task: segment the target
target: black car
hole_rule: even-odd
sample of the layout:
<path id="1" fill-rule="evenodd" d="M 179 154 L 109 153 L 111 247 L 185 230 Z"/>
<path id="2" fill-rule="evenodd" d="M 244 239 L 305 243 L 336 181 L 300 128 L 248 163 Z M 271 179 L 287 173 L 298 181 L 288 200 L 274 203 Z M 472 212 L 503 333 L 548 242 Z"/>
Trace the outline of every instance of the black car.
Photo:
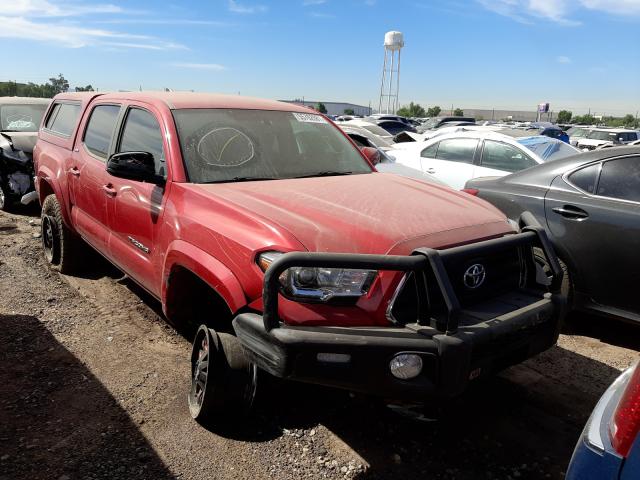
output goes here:
<path id="1" fill-rule="evenodd" d="M 51 99 L 11 97 L 0 97 L 0 210 L 8 210 L 15 202 L 29 203 L 38 199 L 35 193 L 33 179 L 34 173 L 32 155 L 41 121 Z"/>
<path id="2" fill-rule="evenodd" d="M 382 119 L 371 117 L 364 119 L 382 128 L 388 132 L 392 135 L 396 135 L 399 133 L 407 131 L 416 133 L 416 128 L 409 124 L 401 121 L 385 119 Z"/>
<path id="3" fill-rule="evenodd" d="M 545 228 L 567 272 L 563 287 L 572 308 L 579 310 L 587 310 L 628 320 L 640 322 L 640 296 L 637 289 L 640 281 L 640 147 L 618 147 L 581 154 L 547 163 L 503 177 L 488 177 L 469 180 L 464 190 L 483 198 L 502 210 L 510 219 L 517 219 L 523 211 L 530 211 Z"/>
<path id="4" fill-rule="evenodd" d="M 456 116 L 445 116 L 443 117 L 435 117 L 431 118 L 423 124 L 421 126 L 419 129 L 422 132 L 429 130 L 434 130 L 444 126 L 453 126 L 457 124 L 452 122 L 465 122 L 465 124 L 476 124 L 476 120 L 472 117 Z"/>

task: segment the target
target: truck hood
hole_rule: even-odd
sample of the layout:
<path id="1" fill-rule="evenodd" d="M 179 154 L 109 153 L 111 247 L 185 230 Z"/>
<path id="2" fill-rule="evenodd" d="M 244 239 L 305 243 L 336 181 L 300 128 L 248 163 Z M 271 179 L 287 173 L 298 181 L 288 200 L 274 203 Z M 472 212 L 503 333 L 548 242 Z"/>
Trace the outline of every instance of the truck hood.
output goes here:
<path id="1" fill-rule="evenodd" d="M 278 227 L 285 229 L 310 251 L 326 252 L 407 254 L 419 246 L 438 248 L 466 243 L 503 234 L 512 231 L 504 215 L 483 200 L 449 188 L 387 173 L 368 174 L 268 181 L 189 186 L 205 195 L 233 204 L 238 208 L 261 216 Z"/>

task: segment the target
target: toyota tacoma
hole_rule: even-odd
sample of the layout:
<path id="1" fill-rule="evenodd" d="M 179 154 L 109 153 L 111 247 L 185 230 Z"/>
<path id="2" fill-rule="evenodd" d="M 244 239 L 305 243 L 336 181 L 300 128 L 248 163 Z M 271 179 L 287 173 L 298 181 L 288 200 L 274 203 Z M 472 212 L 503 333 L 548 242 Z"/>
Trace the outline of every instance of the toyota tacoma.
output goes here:
<path id="1" fill-rule="evenodd" d="M 559 293 L 562 271 L 543 231 L 526 212 L 517 226 L 486 202 L 450 188 L 376 171 L 370 160 L 377 152 L 359 148 L 327 118 L 305 107 L 267 100 L 209 94 L 136 92 L 111 94 L 73 93 L 57 95 L 46 116 L 36 149 L 36 186 L 42 206 L 42 241 L 46 259 L 52 267 L 66 274 L 78 266 L 85 241 L 161 302 L 167 321 L 194 334 L 189 408 L 195 420 L 213 423 L 237 419 L 250 410 L 264 372 L 277 377 L 335 387 L 410 402 L 449 398 L 462 393 L 471 382 L 537 354 L 557 342 L 564 302 Z M 65 134 L 47 126 L 56 109 L 67 118 Z M 532 248 L 543 250 L 547 263 L 545 270 L 533 259 Z"/>

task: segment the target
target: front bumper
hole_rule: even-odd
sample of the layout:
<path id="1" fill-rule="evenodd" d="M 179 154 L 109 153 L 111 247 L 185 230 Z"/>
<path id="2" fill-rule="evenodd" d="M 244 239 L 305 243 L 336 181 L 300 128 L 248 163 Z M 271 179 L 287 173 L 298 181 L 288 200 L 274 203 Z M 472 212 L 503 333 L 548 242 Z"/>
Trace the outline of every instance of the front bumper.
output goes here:
<path id="1" fill-rule="evenodd" d="M 410 256 L 386 256 L 308 253 L 292 253 L 281 256 L 266 272 L 263 298 L 264 314 L 240 313 L 233 321 L 234 330 L 250 358 L 261 368 L 278 377 L 343 388 L 399 400 L 414 401 L 453 397 L 464 391 L 470 382 L 528 358 L 552 346 L 558 337 L 563 309 L 563 300 L 559 294 L 562 272 L 542 228 L 533 224 L 532 217 L 526 217 L 523 233 L 440 251 L 420 249 Z M 427 272 L 437 282 L 447 307 L 446 318 L 430 318 L 428 308 L 422 308 L 415 322 L 385 327 L 362 327 L 354 328 L 289 326 L 281 323 L 278 314 L 278 276 L 292 266 L 312 266 L 398 270 L 408 272 Z M 550 290 L 532 288 L 536 272 L 530 271 L 528 282 L 522 289 L 497 296 L 469 307 L 462 307 L 447 276 L 446 266 L 448 261 L 464 255 L 488 254 L 508 248 L 531 248 L 535 245 L 544 250 L 553 273 Z M 401 380 L 391 374 L 389 363 L 398 353 L 412 353 L 421 356 L 423 368 L 419 375 L 409 380 Z"/>

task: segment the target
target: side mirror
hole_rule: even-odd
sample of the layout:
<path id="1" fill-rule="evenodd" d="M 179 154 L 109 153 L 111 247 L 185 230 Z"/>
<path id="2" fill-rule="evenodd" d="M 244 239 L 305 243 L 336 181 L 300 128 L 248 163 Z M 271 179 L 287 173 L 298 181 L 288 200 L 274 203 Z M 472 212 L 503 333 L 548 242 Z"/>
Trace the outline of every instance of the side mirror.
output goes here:
<path id="1" fill-rule="evenodd" d="M 154 157 L 151 153 L 139 151 L 137 152 L 122 152 L 111 155 L 108 160 L 106 168 L 108 173 L 112 176 L 138 181 L 160 184 L 164 183 L 164 179 L 156 174 Z"/>
<path id="2" fill-rule="evenodd" d="M 361 151 L 366 158 L 374 165 L 376 165 L 381 162 L 381 157 L 380 153 L 377 148 L 369 147 L 361 147 Z"/>

